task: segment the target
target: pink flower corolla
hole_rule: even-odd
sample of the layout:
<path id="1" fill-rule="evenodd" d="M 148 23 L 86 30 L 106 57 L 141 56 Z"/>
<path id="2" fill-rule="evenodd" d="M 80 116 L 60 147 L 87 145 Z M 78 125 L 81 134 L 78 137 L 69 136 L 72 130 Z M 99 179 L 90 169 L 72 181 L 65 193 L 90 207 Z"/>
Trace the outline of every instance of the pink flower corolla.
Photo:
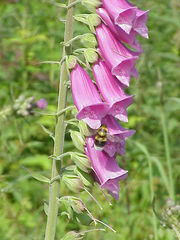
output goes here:
<path id="1" fill-rule="evenodd" d="M 40 109 L 45 109 L 47 107 L 47 103 L 46 99 L 42 98 L 40 99 L 36 102 L 36 106 Z"/>
<path id="2" fill-rule="evenodd" d="M 117 25 L 114 24 L 111 19 L 107 11 L 103 8 L 99 8 L 98 7 L 97 12 L 102 19 L 109 28 L 111 30 L 118 40 L 123 41 L 123 42 L 128 44 L 135 49 L 139 51 L 139 53 L 142 53 L 142 47 L 140 43 L 136 40 L 136 36 L 139 34 L 132 29 L 128 35 L 125 31 L 124 31 Z"/>
<path id="3" fill-rule="evenodd" d="M 70 78 L 71 78 L 71 82 L 72 94 L 74 102 L 79 112 L 78 112 L 77 116 L 76 116 L 78 120 L 84 120 L 90 127 L 94 129 L 98 129 L 101 125 L 101 121 L 104 116 L 108 113 L 109 107 L 108 103 L 103 103 L 99 94 L 96 88 L 88 74 L 83 68 L 81 68 L 79 64 L 76 64 L 75 68 L 72 70 Z"/>
<path id="4" fill-rule="evenodd" d="M 106 0 L 102 0 L 103 6 L 107 11 L 113 20 L 115 24 L 116 24 L 120 27 L 127 33 L 129 34 L 133 26 L 133 23 L 136 18 L 136 10 L 137 8 L 130 4 L 125 0 L 112 0 L 114 1 Z"/>
<path id="5" fill-rule="evenodd" d="M 90 159 L 92 164 L 93 170 L 100 186 L 102 189 L 106 189 L 114 198 L 118 200 L 119 198 L 119 181 L 125 179 L 127 176 L 127 171 L 120 168 L 115 160 L 116 156 L 112 157 L 110 157 L 103 151 L 97 151 L 94 147 L 94 139 L 90 137 L 88 138 L 87 139 L 87 144 L 85 150 L 85 151 L 87 155 Z"/>
<path id="6" fill-rule="evenodd" d="M 106 65 L 103 61 L 99 59 L 93 66 L 93 73 L 99 90 L 104 100 L 110 105 L 109 114 L 117 118 L 121 121 L 128 122 L 127 110 L 126 110 L 129 105 L 132 104 L 134 96 L 128 96 L 119 85 L 117 79 L 113 76 L 112 75 L 110 71 Z"/>
<path id="7" fill-rule="evenodd" d="M 111 70 L 111 73 L 117 77 L 121 83 L 129 87 L 130 77 L 131 76 L 137 77 L 138 75 L 137 71 L 135 68 L 136 61 L 138 58 L 137 53 L 130 50 L 117 40 L 115 36 L 111 32 L 108 27 L 101 23 L 96 29 L 96 34 L 101 54 L 105 61 L 107 65 Z"/>
<path id="8" fill-rule="evenodd" d="M 109 115 L 108 115 L 102 119 L 102 124 L 106 125 L 107 129 L 108 129 L 107 142 L 104 148 L 104 151 L 111 157 L 118 153 L 122 155 L 126 154 L 125 153 L 125 140 L 133 135 L 136 132 L 133 130 L 129 130 L 122 127 L 119 123 L 113 116 Z"/>
<path id="9" fill-rule="evenodd" d="M 131 30 L 133 30 L 141 35 L 146 38 L 148 38 L 148 30 L 146 26 L 146 24 L 148 17 L 148 11 L 143 11 L 139 9 L 132 4 L 130 3 L 126 0 L 112 0 L 114 1 L 106 0 L 102 0 L 103 4 L 103 6 L 109 14 L 115 25 L 116 24 L 117 25 L 128 34 L 130 34 Z"/>

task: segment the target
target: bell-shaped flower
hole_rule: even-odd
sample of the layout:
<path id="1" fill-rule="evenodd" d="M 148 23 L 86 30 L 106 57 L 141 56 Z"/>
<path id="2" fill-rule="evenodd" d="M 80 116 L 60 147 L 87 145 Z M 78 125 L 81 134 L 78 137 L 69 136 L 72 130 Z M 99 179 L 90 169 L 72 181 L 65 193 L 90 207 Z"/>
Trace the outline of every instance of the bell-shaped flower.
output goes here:
<path id="1" fill-rule="evenodd" d="M 106 25 L 105 25 L 101 23 L 96 29 L 96 34 L 101 54 L 105 61 L 107 65 L 111 70 L 111 73 L 117 77 L 121 83 L 122 83 L 127 86 L 129 86 L 130 76 L 134 76 L 137 77 L 138 75 L 137 71 L 135 68 L 136 61 L 138 58 L 138 53 L 134 52 L 130 50 L 117 40 L 116 38 Z"/>
<path id="2" fill-rule="evenodd" d="M 148 17 L 148 11 L 143 11 L 139 9 L 132 4 L 130 3 L 126 0 L 115 0 L 111 1 L 107 0 L 102 0 L 103 4 L 102 6 L 104 7 L 109 14 L 114 24 L 118 25 L 122 30 L 128 34 L 130 34 L 131 30 L 135 31 L 141 35 L 146 38 L 148 38 L 148 30 L 146 26 L 146 24 Z"/>
<path id="3" fill-rule="evenodd" d="M 78 120 L 84 120 L 90 127 L 94 129 L 98 129 L 101 125 L 101 120 L 107 113 L 109 109 L 109 105 L 107 103 L 103 103 L 99 94 L 96 88 L 88 74 L 84 69 L 79 66 L 81 65 L 76 64 L 75 68 L 72 70 L 70 78 L 71 78 L 71 82 L 72 94 L 74 102 L 79 112 L 78 112 L 77 116 L 76 116 Z"/>
<path id="4" fill-rule="evenodd" d="M 119 85 L 117 79 L 113 76 L 112 75 L 110 71 L 106 65 L 103 61 L 99 59 L 93 66 L 93 73 L 99 90 L 105 102 L 109 103 L 110 107 L 109 114 L 117 118 L 122 121 L 127 122 L 128 122 L 128 118 L 126 109 L 133 101 L 133 96 L 128 96 Z"/>
<path id="5" fill-rule="evenodd" d="M 87 139 L 87 145 L 85 149 L 86 155 L 90 158 L 92 165 L 93 170 L 101 188 L 105 189 L 116 199 L 120 198 L 119 197 L 119 181 L 127 177 L 127 171 L 120 168 L 115 160 L 116 156 L 112 157 L 110 157 L 103 151 L 97 151 L 94 147 L 94 139 L 90 137 L 88 138 Z"/>
<path id="6" fill-rule="evenodd" d="M 125 140 L 133 135 L 136 132 L 133 130 L 129 130 L 122 127 L 119 123 L 113 116 L 109 115 L 108 115 L 102 119 L 102 124 L 106 126 L 108 130 L 107 141 L 106 146 L 105 144 L 104 150 L 110 157 L 114 156 L 116 152 L 122 155 L 126 154 L 125 153 Z"/>
<path id="7" fill-rule="evenodd" d="M 113 20 L 115 24 L 116 24 L 120 27 L 127 33 L 129 34 L 133 26 L 133 23 L 136 18 L 136 7 L 135 7 L 127 2 L 126 0 L 115 0 L 111 1 L 107 0 L 102 0 L 103 6 L 107 11 Z"/>
<path id="8" fill-rule="evenodd" d="M 134 31 L 135 31 L 145 38 L 148 38 L 148 29 L 146 25 L 147 19 L 148 21 L 148 16 L 149 10 L 145 11 L 143 11 L 139 9 L 137 9 L 136 12 L 136 19 L 134 23 L 134 28 L 133 26 Z"/>
<path id="9" fill-rule="evenodd" d="M 141 44 L 136 40 L 136 36 L 139 34 L 132 29 L 128 35 L 125 31 L 123 31 L 118 25 L 114 24 L 109 15 L 107 11 L 103 8 L 98 8 L 97 11 L 98 14 L 113 33 L 116 37 L 118 40 L 123 41 L 123 42 L 128 44 L 136 50 L 138 50 L 141 54 L 143 50 Z"/>

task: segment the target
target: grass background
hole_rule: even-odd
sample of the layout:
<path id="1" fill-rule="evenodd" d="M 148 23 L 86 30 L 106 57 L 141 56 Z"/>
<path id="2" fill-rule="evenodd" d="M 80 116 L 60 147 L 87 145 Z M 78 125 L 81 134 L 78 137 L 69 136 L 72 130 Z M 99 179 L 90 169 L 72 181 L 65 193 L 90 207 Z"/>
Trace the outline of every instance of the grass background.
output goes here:
<path id="1" fill-rule="evenodd" d="M 139 39 L 143 45 L 144 51 L 136 65 L 140 75 L 139 79 L 132 79 L 128 92 L 136 95 L 134 104 L 129 108 L 129 122 L 126 127 L 136 129 L 136 134 L 127 142 L 125 158 L 118 157 L 119 164 L 130 172 L 126 181 L 120 183 L 120 201 L 113 201 L 111 207 L 96 187 L 92 192 L 104 207 L 102 212 L 86 193 L 80 194 L 89 208 L 96 217 L 112 226 L 117 231 L 116 235 L 110 231 L 89 233 L 85 239 L 104 240 L 112 239 L 129 240 L 144 240 L 155 239 L 153 229 L 153 216 L 149 177 L 150 172 L 149 163 L 152 168 L 152 179 L 153 193 L 156 200 L 157 208 L 160 213 L 169 195 L 169 187 L 167 159 L 167 150 L 170 149 L 170 158 L 173 168 L 173 176 L 176 192 L 176 200 L 179 200 L 179 192 L 180 172 L 179 167 L 180 123 L 180 2 L 176 0 L 136 0 L 132 1 L 141 9 L 150 9 L 148 25 L 149 31 L 149 40 Z M 0 0 L 0 110 L 12 104 L 12 100 L 23 94 L 27 96 L 34 96 L 38 99 L 44 97 L 48 102 L 47 111 L 52 112 L 56 111 L 59 75 L 58 65 L 38 64 L 39 62 L 48 60 L 59 61 L 61 57 L 62 49 L 59 42 L 63 41 L 64 25 L 58 20 L 65 17 L 65 11 L 50 4 L 46 1 L 26 0 Z M 39 182 L 31 178 L 24 168 L 25 167 L 50 177 L 51 162 L 47 157 L 52 154 L 53 142 L 38 124 L 42 124 L 53 132 L 55 123 L 53 117 L 41 116 L 37 115 L 24 118 L 9 117 L 6 121 L 0 120 L 0 240 L 43 239 L 46 220 L 43 204 L 48 198 L 48 185 Z M 68 230 L 85 230 L 87 227 L 74 221 L 68 222 L 67 217 L 58 218 L 56 240 L 60 239 Z M 165 240 L 173 239 L 162 226 L 157 218 L 157 239 Z M 87 27 L 75 22 L 75 29 L 74 36 L 88 31 Z M 68 132 L 65 140 L 65 151 L 74 149 Z M 169 146 L 164 143 L 162 116 L 166 118 L 164 133 L 168 133 Z M 87 12 L 84 7 L 78 6 L 76 12 Z M 63 185 L 61 191 L 64 195 L 69 193 Z M 69 92 L 68 103 L 73 101 Z M 79 47 L 78 42 L 73 47 Z M 158 86 L 162 86 L 161 93 Z"/>

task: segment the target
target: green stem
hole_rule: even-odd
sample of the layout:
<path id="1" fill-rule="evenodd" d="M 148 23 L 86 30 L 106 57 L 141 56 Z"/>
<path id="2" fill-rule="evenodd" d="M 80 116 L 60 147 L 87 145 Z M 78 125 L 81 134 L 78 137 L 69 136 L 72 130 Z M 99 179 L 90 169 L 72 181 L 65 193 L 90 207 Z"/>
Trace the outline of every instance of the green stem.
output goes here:
<path id="1" fill-rule="evenodd" d="M 60 192 L 60 181 L 55 181 L 50 185 L 49 190 L 49 201 L 48 216 L 46 229 L 45 240 L 55 240 L 56 226 L 58 211 L 58 205 L 57 198 L 59 198 Z M 57 111 L 58 113 L 62 111 L 62 110 L 66 108 L 67 96 L 67 87 L 66 83 L 68 79 L 68 74 L 66 66 L 66 62 L 64 61 L 61 66 L 60 69 L 60 81 L 59 88 L 58 107 Z M 55 131 L 54 156 L 58 156 L 63 153 L 64 139 L 65 126 L 64 121 L 65 117 L 65 113 L 58 116 L 57 119 Z M 72 38 L 73 32 L 73 15 L 74 9 L 73 7 L 67 10 L 67 12 L 64 42 L 68 42 Z M 56 161 L 54 158 L 52 166 L 52 172 L 51 179 L 53 179 L 58 176 L 60 175 L 61 163 L 61 161 Z M 65 45 L 63 48 L 63 57 L 67 56 L 65 55 L 71 54 L 71 46 L 67 47 Z M 72 4 L 75 0 L 69 0 L 68 4 Z"/>
<path id="2" fill-rule="evenodd" d="M 153 175 L 152 164 L 149 154 L 147 156 L 148 160 L 149 170 L 149 179 L 150 189 L 150 193 L 151 203 L 152 203 L 154 199 L 154 195 L 153 182 Z M 154 239 L 157 240 L 158 240 L 158 236 L 157 225 L 157 220 L 155 215 L 153 212 L 153 221 L 154 235 Z"/>
<path id="3" fill-rule="evenodd" d="M 168 135 L 166 120 L 165 114 L 164 111 L 163 106 L 161 106 L 161 115 L 162 127 L 164 142 L 166 155 L 166 159 L 168 168 L 169 181 L 169 185 L 170 197 L 172 200 L 176 200 L 175 199 L 174 185 L 173 176 L 172 165 L 170 153 L 170 149 Z"/>

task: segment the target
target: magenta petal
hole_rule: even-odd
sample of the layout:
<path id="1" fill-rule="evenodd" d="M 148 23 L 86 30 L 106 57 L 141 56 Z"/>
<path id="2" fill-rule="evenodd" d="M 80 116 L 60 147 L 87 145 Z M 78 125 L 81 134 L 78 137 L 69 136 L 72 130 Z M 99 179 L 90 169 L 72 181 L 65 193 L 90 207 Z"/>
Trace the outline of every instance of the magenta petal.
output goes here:
<path id="1" fill-rule="evenodd" d="M 139 51 L 139 53 L 142 53 L 142 48 L 140 44 L 136 39 L 136 36 L 139 34 L 133 30 L 128 34 L 122 30 L 119 26 L 115 25 L 112 21 L 106 10 L 103 8 L 99 8 L 98 7 L 97 12 L 110 29 L 113 32 L 117 39 L 122 41 L 128 44 L 135 49 Z"/>
<path id="2" fill-rule="evenodd" d="M 126 110 L 129 105 L 132 104 L 133 100 L 133 96 L 128 96 L 119 85 L 116 78 L 112 76 L 111 72 L 103 61 L 99 59 L 93 66 L 93 73 L 98 87 L 100 92 L 102 95 L 105 101 L 110 104 L 110 109 L 108 113 L 109 114 L 118 118 L 119 120 L 127 122 L 128 121 L 127 112 Z"/>
<path id="3" fill-rule="evenodd" d="M 132 74 L 132 70 L 134 69 L 136 61 L 138 58 L 138 53 L 131 51 L 118 41 L 108 28 L 108 27 L 103 24 L 100 24 L 96 29 L 96 33 L 98 41 L 100 51 L 107 65 L 111 70 L 112 74 L 116 76 L 122 83 L 128 86 L 129 84 L 130 77 Z"/>
<path id="4" fill-rule="evenodd" d="M 94 129 L 98 129 L 101 125 L 101 119 L 107 114 L 109 107 L 109 105 L 105 103 L 98 103 L 100 104 L 96 104 L 89 106 L 85 107 L 79 111 L 79 112 L 76 116 L 78 120 L 84 120 L 90 127 Z"/>
<path id="5" fill-rule="evenodd" d="M 95 104 L 100 103 L 102 103 L 102 101 L 100 96 L 96 88 L 91 79 L 86 71 L 77 64 L 76 64 L 75 68 L 72 70 L 70 78 L 71 78 L 71 85 L 74 102 L 78 110 L 80 110 L 84 107 Z"/>
<path id="6" fill-rule="evenodd" d="M 107 113 L 109 109 L 109 107 L 107 103 L 103 103 L 99 94 L 95 86 L 86 71 L 77 64 L 73 70 L 72 70 L 70 78 L 71 78 L 71 84 L 73 99 L 76 106 L 79 111 L 77 115 L 77 119 L 82 120 L 83 120 L 92 128 L 98 129 L 101 125 L 101 120 Z"/>
<path id="7" fill-rule="evenodd" d="M 128 122 L 128 119 L 127 110 L 126 110 L 128 106 L 132 104 L 133 100 L 133 96 L 126 96 L 125 98 L 120 100 L 113 103 L 110 108 L 108 114 L 109 114 L 115 117 L 121 121 L 126 122 Z"/>
<path id="8" fill-rule="evenodd" d="M 94 142 L 93 138 L 87 138 L 87 148 L 85 149 L 87 154 L 91 161 L 93 169 L 99 181 L 101 188 L 103 188 L 107 189 L 110 194 L 117 199 L 119 198 L 119 181 L 127 177 L 127 171 L 120 168 L 117 163 L 115 159 L 115 155 L 114 157 L 110 157 L 103 151 L 99 151 L 95 150 L 94 146 Z"/>
<path id="9" fill-rule="evenodd" d="M 125 153 L 125 140 L 124 140 L 117 142 L 112 142 L 109 140 L 108 140 L 104 148 L 104 151 L 111 157 L 112 157 L 117 153 L 118 153 L 122 155 L 126 154 Z"/>
<path id="10" fill-rule="evenodd" d="M 148 15 L 149 11 L 144 11 L 137 9 L 136 14 L 136 20 L 134 24 L 134 30 L 138 33 L 145 38 L 148 38 L 148 29 L 146 25 L 146 23 L 148 19 Z"/>
<path id="11" fill-rule="evenodd" d="M 98 60 L 93 66 L 93 74 L 95 78 L 98 88 L 102 95 L 104 100 L 109 103 L 111 103 L 117 100 L 124 99 L 127 95 L 118 83 L 118 80 L 113 76 L 112 75 L 109 69 L 106 64 L 102 60 L 98 59 Z"/>
<path id="12" fill-rule="evenodd" d="M 133 6 L 126 1 L 122 0 L 121 1 L 117 0 L 109 1 L 111 0 L 102 0 L 103 6 L 105 9 L 109 14 L 114 23 L 118 24 L 118 26 L 122 28 L 127 34 L 129 34 L 133 26 L 133 23 L 136 17 L 136 7 Z"/>
<path id="13" fill-rule="evenodd" d="M 120 82 L 127 86 L 129 86 L 130 78 L 130 76 L 136 76 L 138 75 L 133 73 L 135 73 L 134 68 L 134 67 L 136 63 L 136 59 L 137 61 L 138 57 L 131 57 L 128 59 L 122 60 L 122 62 L 112 68 L 112 74 L 116 76 Z"/>
<path id="14" fill-rule="evenodd" d="M 115 20 L 115 24 L 116 24 L 128 34 L 131 32 L 133 26 L 133 22 L 136 16 L 136 10 L 135 12 L 136 8 L 134 7 L 132 7 L 121 11 L 118 16 L 117 16 Z"/>
<path id="15" fill-rule="evenodd" d="M 132 136 L 135 132 L 134 130 L 129 130 L 122 127 L 119 123 L 113 116 L 108 115 L 102 119 L 102 124 L 105 124 L 107 126 L 108 130 L 108 139 L 112 142 L 120 142 L 125 139 Z"/>

